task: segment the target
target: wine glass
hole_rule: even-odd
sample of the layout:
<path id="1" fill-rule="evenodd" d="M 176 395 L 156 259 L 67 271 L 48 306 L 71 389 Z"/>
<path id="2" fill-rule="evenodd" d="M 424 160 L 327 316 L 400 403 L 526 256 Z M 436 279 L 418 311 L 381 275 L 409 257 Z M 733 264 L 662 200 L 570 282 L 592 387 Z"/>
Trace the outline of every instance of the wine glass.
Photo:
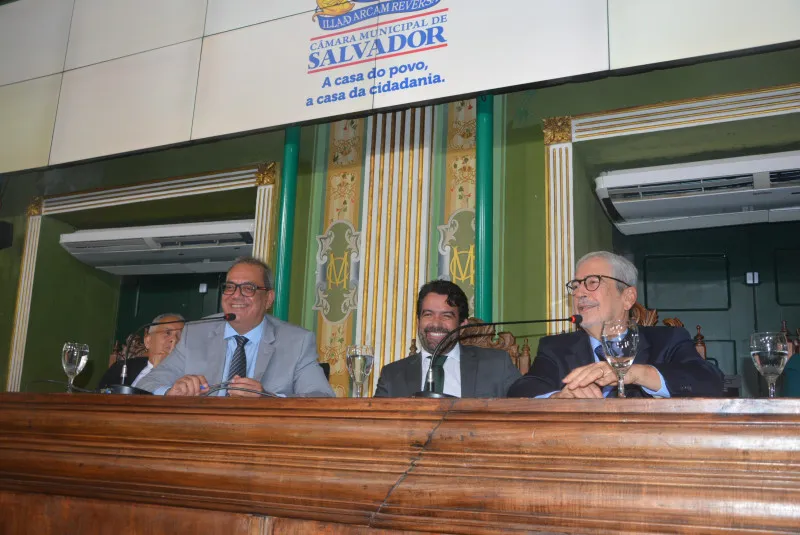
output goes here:
<path id="1" fill-rule="evenodd" d="M 634 320 L 624 319 L 603 322 L 601 337 L 601 344 L 605 358 L 617 375 L 618 383 L 618 397 L 625 398 L 625 392 L 624 377 L 633 363 L 637 353 L 639 337 L 638 327 Z"/>
<path id="2" fill-rule="evenodd" d="M 359 398 L 363 396 L 364 384 L 371 373 L 374 361 L 374 354 L 372 346 L 364 345 L 351 345 L 347 347 L 346 363 L 348 371 L 353 382 L 353 385 L 351 397 Z"/>
<path id="3" fill-rule="evenodd" d="M 62 366 L 68 378 L 68 392 L 72 392 L 73 388 L 73 384 L 75 377 L 83 371 L 88 361 L 89 347 L 88 345 L 75 342 L 66 342 L 62 349 Z"/>
<path id="4" fill-rule="evenodd" d="M 775 386 L 777 379 L 783 371 L 789 357 L 788 344 L 785 334 L 781 332 L 756 332 L 751 335 L 750 340 L 750 350 L 753 361 L 760 374 L 765 378 L 768 384 L 768 398 L 775 398 Z"/>

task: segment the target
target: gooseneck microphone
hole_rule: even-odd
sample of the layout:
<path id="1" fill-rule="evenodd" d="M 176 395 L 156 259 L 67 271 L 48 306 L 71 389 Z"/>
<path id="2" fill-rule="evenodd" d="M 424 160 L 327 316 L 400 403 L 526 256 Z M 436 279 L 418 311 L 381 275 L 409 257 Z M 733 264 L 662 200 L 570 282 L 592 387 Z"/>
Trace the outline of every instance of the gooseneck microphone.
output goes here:
<path id="1" fill-rule="evenodd" d="M 136 335 L 145 329 L 154 326 L 166 324 L 183 323 L 184 325 L 191 325 L 210 322 L 228 321 L 232 321 L 236 319 L 236 314 L 232 313 L 226 313 L 220 316 L 210 317 L 192 321 L 179 320 L 151 322 L 143 325 L 136 329 L 128 338 L 125 346 L 123 350 L 123 364 L 120 376 L 120 385 L 111 385 L 100 389 L 100 393 L 131 394 L 150 394 L 150 392 L 124 384 L 127 377 L 127 363 L 131 345 Z"/>
<path id="2" fill-rule="evenodd" d="M 578 326 L 583 320 L 582 315 L 576 314 L 566 318 L 507 321 L 483 323 L 478 323 L 474 324 L 470 323 L 458 326 L 454 329 L 448 332 L 437 345 L 431 355 L 431 360 L 427 370 L 424 390 L 414 394 L 413 397 L 418 398 L 436 398 L 453 397 L 448 395 L 435 392 L 435 382 L 433 376 L 433 363 L 447 345 L 462 338 L 460 334 L 462 330 L 470 328 L 478 328 L 491 327 L 503 325 L 515 325 L 545 323 L 562 322 L 569 322 Z"/>

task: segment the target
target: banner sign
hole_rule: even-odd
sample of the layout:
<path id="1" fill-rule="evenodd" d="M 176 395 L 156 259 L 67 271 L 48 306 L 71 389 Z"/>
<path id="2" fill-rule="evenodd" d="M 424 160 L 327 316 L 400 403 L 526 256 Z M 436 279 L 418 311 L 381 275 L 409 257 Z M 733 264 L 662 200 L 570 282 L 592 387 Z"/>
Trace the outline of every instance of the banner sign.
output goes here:
<path id="1" fill-rule="evenodd" d="M 425 60 L 414 61 L 413 55 L 449 46 L 446 31 L 449 8 L 434 9 L 442 0 L 355 0 L 343 3 L 339 0 L 317 0 L 318 8 L 312 17 L 326 33 L 312 37 L 310 41 L 307 71 L 309 75 L 324 73 L 319 79 L 320 93 L 306 96 L 306 106 L 311 107 L 345 101 L 369 98 L 379 94 L 444 83 L 446 79 L 439 73 L 433 71 Z M 408 60 L 384 68 L 377 66 L 366 72 L 361 69 L 349 72 L 346 68 L 383 59 L 395 58 L 408 55 Z M 383 15 L 409 14 L 389 21 L 378 20 L 373 23 L 344 30 L 340 29 Z M 356 7 L 361 4 L 370 4 L 366 7 Z"/>

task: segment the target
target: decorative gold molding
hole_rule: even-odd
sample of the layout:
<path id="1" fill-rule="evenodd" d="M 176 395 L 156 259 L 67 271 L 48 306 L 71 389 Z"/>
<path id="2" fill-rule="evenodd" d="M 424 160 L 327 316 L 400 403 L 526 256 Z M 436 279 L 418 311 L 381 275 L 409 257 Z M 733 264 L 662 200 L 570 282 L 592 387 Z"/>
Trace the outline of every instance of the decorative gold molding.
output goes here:
<path id="1" fill-rule="evenodd" d="M 42 215 L 43 203 L 43 197 L 38 196 L 33 198 L 27 208 L 26 214 L 29 217 Z"/>
<path id="2" fill-rule="evenodd" d="M 545 145 L 550 145 L 560 143 L 568 143 L 572 141 L 572 119 L 568 116 L 563 116 L 559 117 L 543 118 L 543 125 L 544 141 Z"/>
<path id="3" fill-rule="evenodd" d="M 679 100 L 648 105 L 575 116 L 572 120 L 573 130 L 572 141 L 577 142 L 594 139 L 606 138 L 691 127 L 755 118 L 789 114 L 800 112 L 800 83 L 786 86 L 782 86 L 738 93 L 732 93 L 700 98 Z"/>
<path id="4" fill-rule="evenodd" d="M 264 186 L 275 185 L 277 178 L 277 163 L 273 161 L 268 163 L 259 165 L 256 175 L 256 186 Z"/>

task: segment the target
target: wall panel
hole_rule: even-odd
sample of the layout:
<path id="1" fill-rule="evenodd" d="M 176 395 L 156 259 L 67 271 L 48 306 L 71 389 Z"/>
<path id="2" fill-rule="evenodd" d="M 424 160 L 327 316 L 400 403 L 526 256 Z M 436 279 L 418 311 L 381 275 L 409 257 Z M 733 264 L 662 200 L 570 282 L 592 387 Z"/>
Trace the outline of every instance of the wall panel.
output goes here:
<path id="1" fill-rule="evenodd" d="M 62 75 L 58 74 L 0 87 L 0 173 L 20 169 L 46 166 L 48 161 Z"/>
<path id="2" fill-rule="evenodd" d="M 210 35 L 293 15 L 313 12 L 316 6 L 313 2 L 308 2 L 277 0 L 208 0 L 208 5 L 205 29 L 205 35 Z"/>
<path id="3" fill-rule="evenodd" d="M 52 147 L 51 164 L 102 156 L 189 140 L 201 44 L 200 39 L 83 68 L 65 73 Z"/>
<path id="4" fill-rule="evenodd" d="M 610 67 L 616 69 L 720 53 L 792 41 L 800 40 L 800 3 L 793 0 L 762 0 L 758 2 L 743 0 L 674 0 L 667 2 L 632 0 L 608 0 Z"/>
<path id="5" fill-rule="evenodd" d="M 202 37 L 206 7 L 206 0 L 76 0 L 66 58 L 65 69 L 71 69 L 150 50 Z"/>
<path id="6" fill-rule="evenodd" d="M 73 4 L 73 0 L 23 0 L 0 7 L 0 85 L 12 83 L 57 73 L 63 70 Z"/>

